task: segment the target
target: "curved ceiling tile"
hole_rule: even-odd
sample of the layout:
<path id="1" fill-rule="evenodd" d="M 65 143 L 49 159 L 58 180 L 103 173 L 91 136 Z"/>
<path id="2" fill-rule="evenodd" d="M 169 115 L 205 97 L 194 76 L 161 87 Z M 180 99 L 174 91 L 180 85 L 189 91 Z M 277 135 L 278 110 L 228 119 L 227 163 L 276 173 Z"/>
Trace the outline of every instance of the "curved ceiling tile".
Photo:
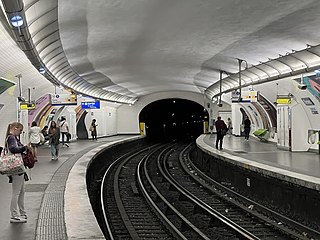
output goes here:
<path id="1" fill-rule="evenodd" d="M 54 40 L 56 41 L 47 42 L 47 45 L 42 47 L 41 49 L 38 45 L 38 47 L 37 50 L 39 54 L 39 56 L 43 56 L 44 55 L 49 54 L 49 52 L 50 52 L 58 46 L 62 47 L 61 46 L 61 43 L 59 39 Z"/>
<path id="2" fill-rule="evenodd" d="M 58 47 L 57 47 L 53 49 L 52 50 L 47 52 L 47 53 L 42 55 L 42 59 L 45 59 L 42 61 L 48 61 L 48 58 L 52 55 L 56 55 L 58 53 L 62 53 L 63 51 L 62 47 L 60 46 Z"/>
<path id="3" fill-rule="evenodd" d="M 315 54 L 318 56 L 320 56 L 320 45 L 316 45 L 318 46 L 309 46 L 306 50 Z"/>
<path id="4" fill-rule="evenodd" d="M 293 55 L 297 58 L 300 59 L 308 65 L 308 67 L 315 66 L 313 65 L 318 65 L 320 62 L 320 57 L 307 51 L 302 51 L 304 52 L 298 52 Z"/>
<path id="5" fill-rule="evenodd" d="M 42 58 L 42 61 L 45 63 L 50 63 L 51 60 L 53 60 L 53 62 L 57 62 L 66 57 L 65 56 L 65 55 L 63 51 L 62 52 L 60 48 L 59 48 L 54 51 L 50 52 L 51 53 L 47 55 Z M 60 60 L 57 60 L 58 59 Z"/>
<path id="6" fill-rule="evenodd" d="M 269 62 L 269 66 L 272 66 L 277 69 L 280 73 L 280 75 L 283 74 L 293 71 L 293 70 L 292 66 L 289 65 L 281 59 L 281 61 L 279 57 L 279 59 L 274 59 L 274 60 Z"/>
<path id="7" fill-rule="evenodd" d="M 301 58 L 296 54 L 292 54 L 289 56 L 297 60 L 300 64 L 299 63 L 297 69 L 306 68 L 309 68 L 310 64 L 308 63 L 309 62 Z M 299 67 L 300 65 L 300 68 Z"/>
<path id="8" fill-rule="evenodd" d="M 47 25 L 39 30 L 37 32 L 31 33 L 32 39 L 36 46 L 38 46 L 41 41 L 46 38 L 54 34 L 54 33 L 58 33 L 59 36 L 58 27 L 57 21 L 56 21 L 52 23 L 48 25 Z M 56 40 L 60 39 L 57 36 Z M 39 22 L 41 20 L 40 18 Z M 40 45 L 39 48 L 41 47 Z"/>
<path id="9" fill-rule="evenodd" d="M 47 61 L 43 61 L 48 69 L 50 70 L 55 63 L 61 60 L 65 59 L 65 55 L 64 54 L 60 54 L 56 56 L 50 56 L 50 57 Z"/>
<path id="10" fill-rule="evenodd" d="M 300 63 L 295 59 L 293 59 L 288 56 L 284 56 L 286 57 L 281 57 L 277 59 L 274 60 L 277 61 L 283 64 L 289 68 L 291 72 L 295 71 L 296 70 L 295 66 L 296 66 Z"/>
<path id="11" fill-rule="evenodd" d="M 246 69 L 246 73 L 247 72 L 252 75 L 251 76 L 253 80 L 253 82 L 254 82 L 261 79 L 261 76 L 260 75 L 256 73 L 256 69 L 254 68 L 249 68 L 251 69 Z M 260 72 L 261 74 L 261 71 Z"/>
<path id="12" fill-rule="evenodd" d="M 69 65 L 68 61 L 64 58 L 61 59 L 51 64 L 52 65 L 48 67 L 52 67 L 50 68 L 54 70 L 51 71 L 54 72 L 62 68 L 67 65 L 68 67 Z"/>
<path id="13" fill-rule="evenodd" d="M 226 80 L 227 84 L 231 87 L 229 88 L 233 88 L 236 87 L 236 82 L 235 84 L 234 80 L 232 80 L 229 78 L 227 78 Z"/>
<path id="14" fill-rule="evenodd" d="M 244 83 L 252 83 L 254 78 L 256 77 L 256 76 L 245 70 L 243 71 L 241 71 L 241 75 L 242 79 L 246 82 Z"/>
<path id="15" fill-rule="evenodd" d="M 266 73 L 268 73 L 268 76 L 271 77 L 279 75 L 281 73 L 278 70 L 273 67 L 268 65 L 268 62 L 264 62 L 266 63 L 263 63 L 259 65 L 255 66 L 255 67 L 260 69 Z"/>
<path id="16" fill-rule="evenodd" d="M 314 67 L 315 66 L 320 65 L 320 53 L 319 53 L 316 51 L 312 49 L 312 50 L 310 49 L 308 49 L 306 50 L 308 54 L 312 56 L 312 57 L 309 58 L 309 60 L 310 66 Z"/>
<path id="17" fill-rule="evenodd" d="M 12 27 L 13 35 L 20 47 L 25 53 L 36 68 L 45 67 L 47 71 L 44 76 L 57 85 L 59 81 L 65 85 L 64 86 L 69 88 L 71 83 L 73 83 L 75 79 L 86 82 L 85 78 L 79 78 L 78 74 L 69 65 L 70 71 L 65 73 L 65 69 L 67 60 L 61 44 L 58 26 L 58 0 L 46 1 L 24 1 L 26 8 L 24 8 L 22 0 L 16 0 L 14 5 L 11 0 L 3 0 L 3 5 L 8 16 L 13 13 L 19 10 L 20 12 L 26 20 L 24 24 L 19 31 L 16 28 Z M 127 96 L 124 96 L 123 103 L 133 103 L 138 99 Z M 51 72 L 58 72 L 62 78 L 58 80 Z M 56 71 L 55 71 L 54 66 L 63 66 Z M 93 88 L 99 89 L 99 87 L 91 84 L 89 85 Z M 100 88 L 101 92 L 105 91 Z M 102 99 L 107 101 L 110 99 Z"/>
<path id="18" fill-rule="evenodd" d="M 38 38 L 40 39 L 36 42 L 34 42 L 35 45 L 38 51 L 39 48 L 39 50 L 44 48 L 46 46 L 53 42 L 58 41 L 59 41 L 59 32 L 60 31 L 56 30 L 52 32 L 50 32 L 43 37 L 44 38 Z"/>
<path id="19" fill-rule="evenodd" d="M 65 71 L 67 70 L 65 69 L 69 69 L 69 65 L 67 63 L 63 62 L 61 62 L 63 63 L 58 66 L 60 67 L 55 68 L 52 72 L 55 76 L 59 76 L 60 75 Z"/>

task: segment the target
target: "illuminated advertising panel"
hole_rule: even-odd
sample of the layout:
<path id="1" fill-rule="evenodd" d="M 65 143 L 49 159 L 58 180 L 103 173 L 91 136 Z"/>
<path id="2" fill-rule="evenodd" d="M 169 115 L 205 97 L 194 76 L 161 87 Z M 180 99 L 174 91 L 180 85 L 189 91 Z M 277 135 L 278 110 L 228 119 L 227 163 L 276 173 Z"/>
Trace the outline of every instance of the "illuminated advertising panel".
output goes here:
<path id="1" fill-rule="evenodd" d="M 239 99 L 240 95 L 240 93 L 239 91 L 235 91 L 231 93 L 232 102 L 249 102 L 247 103 L 253 102 L 257 102 L 258 100 L 258 91 L 242 91 L 241 94 L 241 99 Z"/>

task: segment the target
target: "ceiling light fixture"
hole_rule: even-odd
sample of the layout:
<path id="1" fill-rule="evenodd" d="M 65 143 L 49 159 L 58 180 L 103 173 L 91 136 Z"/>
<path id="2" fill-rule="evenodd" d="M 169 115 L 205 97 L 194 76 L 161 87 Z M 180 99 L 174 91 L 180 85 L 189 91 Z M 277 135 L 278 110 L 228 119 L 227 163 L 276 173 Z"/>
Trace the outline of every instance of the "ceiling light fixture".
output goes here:
<path id="1" fill-rule="evenodd" d="M 40 69 L 38 70 L 41 75 L 42 73 L 42 75 L 46 72 L 45 68 L 41 67 L 42 68 L 38 68 Z"/>
<path id="2" fill-rule="evenodd" d="M 13 16 L 12 16 L 10 20 L 12 25 L 15 27 L 19 27 L 23 25 L 24 21 L 23 22 L 23 17 L 19 15 L 15 15 Z"/>

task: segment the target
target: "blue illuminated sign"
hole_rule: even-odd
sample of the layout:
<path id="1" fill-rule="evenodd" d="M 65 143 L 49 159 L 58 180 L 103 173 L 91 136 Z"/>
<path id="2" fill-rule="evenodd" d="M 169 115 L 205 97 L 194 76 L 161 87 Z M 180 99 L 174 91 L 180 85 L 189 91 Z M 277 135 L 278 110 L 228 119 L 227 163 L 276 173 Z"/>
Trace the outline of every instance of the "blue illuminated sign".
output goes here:
<path id="1" fill-rule="evenodd" d="M 82 109 L 100 109 L 100 101 L 97 101 L 93 102 L 81 102 L 81 105 Z"/>

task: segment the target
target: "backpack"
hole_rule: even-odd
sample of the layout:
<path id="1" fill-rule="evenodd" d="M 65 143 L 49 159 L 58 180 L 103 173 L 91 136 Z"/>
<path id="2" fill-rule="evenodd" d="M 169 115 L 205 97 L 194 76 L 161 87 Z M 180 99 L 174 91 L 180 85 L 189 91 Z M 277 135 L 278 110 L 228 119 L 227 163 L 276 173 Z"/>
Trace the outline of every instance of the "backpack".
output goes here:
<path id="1" fill-rule="evenodd" d="M 23 163 L 24 161 L 24 166 L 30 169 L 34 167 L 36 161 L 31 151 L 32 150 L 27 149 L 26 153 L 22 153 Z"/>

